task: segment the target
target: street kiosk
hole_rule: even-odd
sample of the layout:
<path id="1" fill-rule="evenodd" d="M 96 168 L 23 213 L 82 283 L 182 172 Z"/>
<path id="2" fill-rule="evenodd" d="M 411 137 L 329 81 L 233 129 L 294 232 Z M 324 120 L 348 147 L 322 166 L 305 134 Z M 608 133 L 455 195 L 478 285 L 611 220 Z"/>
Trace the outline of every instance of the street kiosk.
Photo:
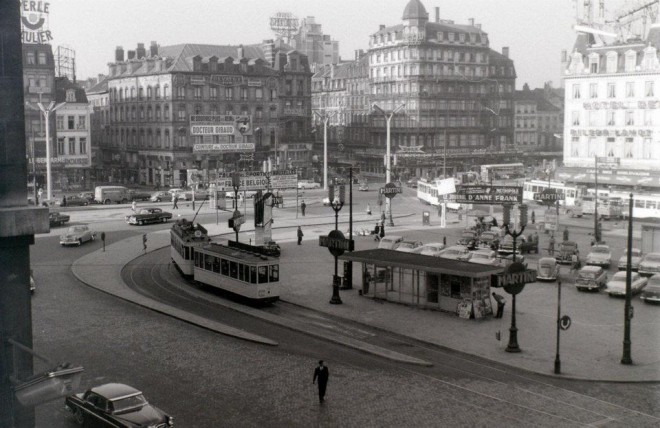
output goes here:
<path id="1" fill-rule="evenodd" d="M 490 296 L 491 275 L 502 273 L 504 268 L 417 254 L 407 253 L 384 249 L 372 249 L 342 254 L 341 259 L 362 263 L 362 286 L 360 291 L 363 296 L 430 309 L 452 312 L 464 318 L 481 318 L 493 313 Z"/>

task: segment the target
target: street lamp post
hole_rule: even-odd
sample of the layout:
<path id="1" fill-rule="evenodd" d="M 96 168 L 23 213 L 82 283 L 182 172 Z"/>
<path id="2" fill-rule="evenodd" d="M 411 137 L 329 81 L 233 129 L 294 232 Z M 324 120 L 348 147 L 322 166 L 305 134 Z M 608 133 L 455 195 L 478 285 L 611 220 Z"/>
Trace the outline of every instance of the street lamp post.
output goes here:
<path id="1" fill-rule="evenodd" d="M 594 207 L 594 239 L 595 243 L 600 242 L 600 236 L 598 224 L 598 158 L 599 157 L 595 156 L 595 184 Z"/>
<path id="2" fill-rule="evenodd" d="M 405 108 L 405 103 L 398 106 L 392 111 L 388 114 L 381 108 L 375 104 L 372 105 L 372 108 L 376 110 L 382 114 L 386 121 L 386 184 L 390 182 L 391 178 L 391 158 L 390 160 L 391 152 L 391 138 L 390 134 L 391 122 L 392 117 L 401 109 Z M 389 226 L 394 226 L 391 209 L 391 199 L 387 197 L 386 204 L 386 210 L 388 214 L 389 220 Z"/>
<path id="3" fill-rule="evenodd" d="M 43 103 L 39 102 L 35 106 L 28 102 L 25 105 L 34 110 L 40 111 L 44 117 L 46 130 L 46 164 L 47 172 L 46 170 L 47 178 L 46 176 L 47 184 L 47 199 L 50 201 L 52 197 L 51 163 L 50 144 L 50 129 L 49 120 L 50 114 L 54 112 L 66 104 L 65 102 L 57 104 L 52 100 L 47 107 Z"/>
<path id="4" fill-rule="evenodd" d="M 323 189 L 326 190 L 328 189 L 328 184 L 327 174 L 328 170 L 327 135 L 327 127 L 329 120 L 337 114 L 337 111 L 333 111 L 329 113 L 325 110 L 321 113 L 318 111 L 314 111 L 314 114 L 323 122 L 324 128 L 323 139 L 324 143 L 323 164 L 324 171 L 323 174 Z"/>
<path id="5" fill-rule="evenodd" d="M 632 270 L 633 220 L 633 194 L 630 192 L 629 199 L 629 220 L 628 229 L 627 250 L 626 287 L 624 314 L 624 330 L 623 353 L 621 361 L 621 364 L 630 365 L 632 364 L 631 350 L 631 321 L 632 315 L 631 296 Z"/>

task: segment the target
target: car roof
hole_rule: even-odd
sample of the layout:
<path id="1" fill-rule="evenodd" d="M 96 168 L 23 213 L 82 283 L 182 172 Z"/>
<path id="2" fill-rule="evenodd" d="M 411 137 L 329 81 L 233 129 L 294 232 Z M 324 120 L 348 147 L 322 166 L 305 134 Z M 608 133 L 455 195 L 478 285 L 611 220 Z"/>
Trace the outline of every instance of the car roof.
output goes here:
<path id="1" fill-rule="evenodd" d="M 660 274 L 655 274 L 648 278 L 648 285 L 659 286 L 660 286 Z"/>
<path id="2" fill-rule="evenodd" d="M 403 237 L 401 236 L 393 235 L 389 235 L 387 236 L 382 238 L 381 241 L 383 240 L 390 241 L 403 240 Z"/>
<path id="3" fill-rule="evenodd" d="M 619 271 L 614 274 L 612 278 L 613 279 L 619 279 L 623 278 L 625 280 L 627 272 L 625 270 L 623 271 Z M 639 274 L 635 272 L 631 272 L 633 277 L 637 275 Z"/>
<path id="4" fill-rule="evenodd" d="M 556 263 L 556 259 L 552 257 L 544 257 L 538 260 L 539 263 Z"/>
<path id="5" fill-rule="evenodd" d="M 99 395 L 104 397 L 109 400 L 114 400 L 128 396 L 139 394 L 142 392 L 128 385 L 117 383 L 108 383 L 92 388 L 91 391 Z"/>
<path id="6" fill-rule="evenodd" d="M 467 251 L 467 249 L 465 246 L 459 245 L 456 245 L 448 247 L 447 246 L 446 250 L 454 250 Z"/>
<path id="7" fill-rule="evenodd" d="M 603 269 L 602 268 L 598 266 L 589 265 L 581 268 L 581 271 L 590 272 L 598 272 Z"/>
<path id="8" fill-rule="evenodd" d="M 609 251 L 609 247 L 608 245 L 598 244 L 596 245 L 595 245 L 591 248 L 601 248 L 608 249 Z"/>
<path id="9" fill-rule="evenodd" d="M 479 249 L 475 251 L 474 250 L 473 254 L 484 254 L 489 255 L 493 253 L 495 253 L 495 251 L 488 249 Z"/>

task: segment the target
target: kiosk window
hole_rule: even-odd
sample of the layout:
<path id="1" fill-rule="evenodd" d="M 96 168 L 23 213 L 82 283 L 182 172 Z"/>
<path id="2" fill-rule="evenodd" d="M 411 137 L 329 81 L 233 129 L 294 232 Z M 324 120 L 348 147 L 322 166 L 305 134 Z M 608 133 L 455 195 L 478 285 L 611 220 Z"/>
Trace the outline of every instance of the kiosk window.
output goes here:
<path id="1" fill-rule="evenodd" d="M 269 266 L 269 282 L 278 282 L 279 280 L 279 265 L 273 265 Z"/>
<path id="2" fill-rule="evenodd" d="M 460 299 L 461 297 L 461 282 L 459 278 L 454 276 L 451 276 L 450 281 L 450 285 L 451 289 L 450 293 L 452 298 Z"/>
<path id="3" fill-rule="evenodd" d="M 266 266 L 258 266 L 258 283 L 267 283 L 268 281 L 268 274 L 267 276 L 268 267 Z"/>
<path id="4" fill-rule="evenodd" d="M 256 284 L 257 282 L 257 271 L 255 266 L 250 266 L 250 283 Z"/>
<path id="5" fill-rule="evenodd" d="M 233 278 L 238 278 L 238 263 L 234 261 L 231 261 L 230 264 L 230 277 Z"/>
<path id="6" fill-rule="evenodd" d="M 229 275 L 229 261 L 225 259 L 222 259 L 221 262 L 221 274 L 227 276 Z"/>

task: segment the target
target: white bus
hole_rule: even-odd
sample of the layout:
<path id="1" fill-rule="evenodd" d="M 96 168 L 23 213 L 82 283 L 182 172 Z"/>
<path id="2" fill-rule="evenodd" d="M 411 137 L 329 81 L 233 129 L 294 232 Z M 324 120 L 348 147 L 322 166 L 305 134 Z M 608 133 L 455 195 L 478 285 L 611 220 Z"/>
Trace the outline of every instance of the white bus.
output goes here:
<path id="1" fill-rule="evenodd" d="M 554 189 L 564 194 L 564 199 L 560 200 L 560 204 L 568 207 L 576 205 L 576 200 L 581 201 L 583 196 L 580 187 L 573 185 L 568 185 L 562 182 L 553 181 L 537 180 L 532 180 L 523 182 L 523 200 L 530 201 L 534 200 L 533 193 L 539 193 L 548 188 Z"/>
<path id="2" fill-rule="evenodd" d="M 520 178 L 525 176 L 525 166 L 521 163 L 511 163 L 507 164 L 493 164 L 481 165 L 481 180 L 484 182 L 490 182 L 491 180 L 506 179 Z"/>
<path id="3" fill-rule="evenodd" d="M 440 179 L 432 181 L 428 181 L 424 179 L 417 181 L 417 196 L 420 201 L 428 205 L 438 206 L 440 203 L 445 202 L 442 195 L 439 196 Z M 455 211 L 461 208 L 461 204 L 453 202 L 446 202 L 447 211 Z"/>
<path id="4" fill-rule="evenodd" d="M 660 195 L 654 194 L 634 194 L 633 199 L 633 218 L 660 218 Z M 627 218 L 629 213 L 629 193 L 619 192 L 612 192 L 610 195 L 621 198 L 622 216 Z"/>

